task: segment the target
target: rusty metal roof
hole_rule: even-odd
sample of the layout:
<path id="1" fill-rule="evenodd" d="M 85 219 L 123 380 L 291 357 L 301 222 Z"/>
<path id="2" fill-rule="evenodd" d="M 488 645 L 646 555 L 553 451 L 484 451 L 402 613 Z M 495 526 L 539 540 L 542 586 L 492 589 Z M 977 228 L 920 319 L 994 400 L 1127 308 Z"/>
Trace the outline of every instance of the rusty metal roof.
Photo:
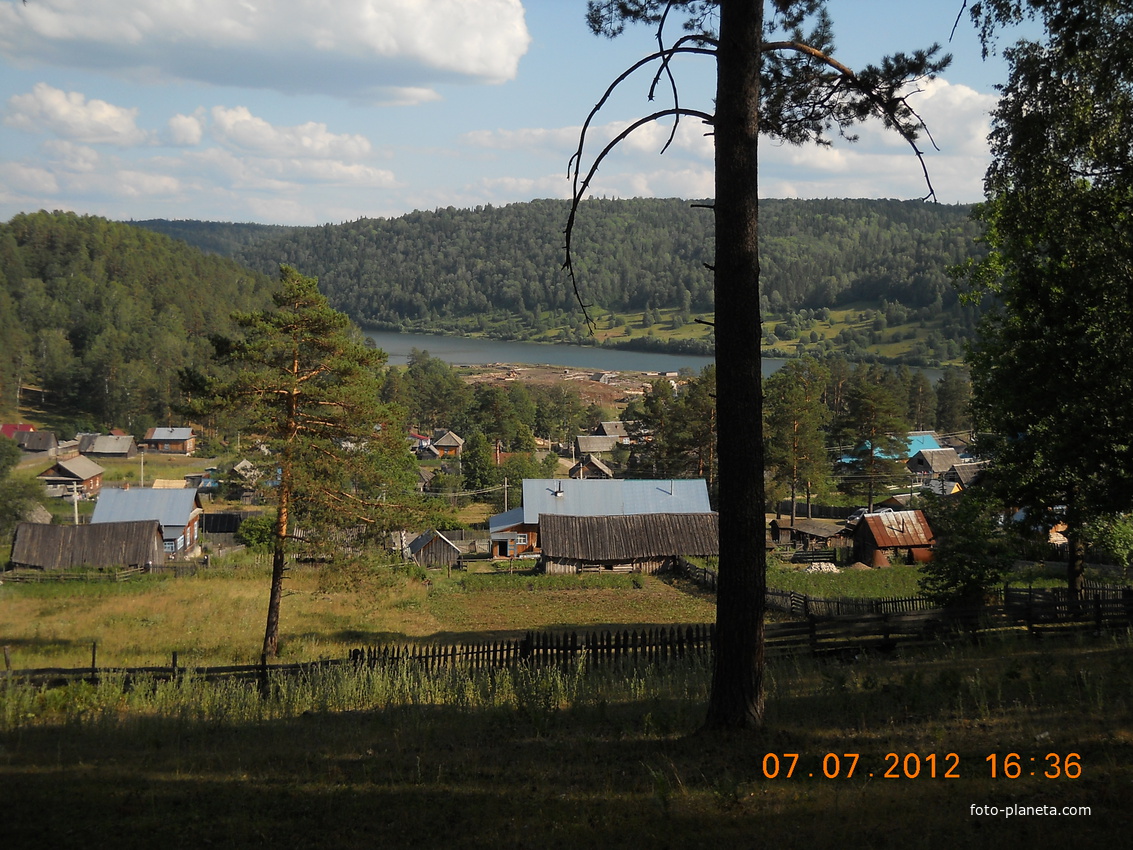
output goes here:
<path id="1" fill-rule="evenodd" d="M 863 529 L 868 530 L 879 548 L 895 548 L 929 546 L 933 541 L 934 535 L 922 511 L 897 511 L 880 514 L 868 514 L 861 519 L 857 533 L 863 533 Z"/>

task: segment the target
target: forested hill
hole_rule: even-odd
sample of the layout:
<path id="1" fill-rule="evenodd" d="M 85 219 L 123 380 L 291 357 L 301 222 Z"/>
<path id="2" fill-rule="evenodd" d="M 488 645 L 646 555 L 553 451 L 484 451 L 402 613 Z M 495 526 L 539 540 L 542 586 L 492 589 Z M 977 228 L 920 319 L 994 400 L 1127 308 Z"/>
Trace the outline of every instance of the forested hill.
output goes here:
<path id="1" fill-rule="evenodd" d="M 17 386 L 35 386 L 34 397 L 72 409 L 86 427 L 123 427 L 140 434 L 147 425 L 166 425 L 178 394 L 178 371 L 190 365 L 202 366 L 212 353 L 207 333 L 231 331 L 231 312 L 268 307 L 276 278 L 251 271 L 228 258 L 209 256 L 181 241 L 93 216 L 41 212 L 18 215 L 0 227 L 0 410 L 13 411 Z"/>
<path id="2" fill-rule="evenodd" d="M 567 201 L 543 200 L 500 207 L 448 208 L 402 216 L 291 230 L 274 236 L 262 231 L 231 246 L 232 256 L 270 275 L 283 262 L 317 278 L 333 305 L 361 323 L 375 327 L 430 328 L 458 327 L 452 320 L 470 316 L 489 321 L 507 317 L 528 328 L 542 329 L 563 320 L 552 311 L 575 311 L 574 293 L 562 268 Z M 763 288 L 767 307 L 776 312 L 884 299 L 912 308 L 949 306 L 956 299 L 946 271 L 975 252 L 979 226 L 969 220 L 970 207 L 884 200 L 764 200 L 761 206 Z M 585 301 L 602 309 L 623 313 L 669 307 L 700 314 L 714 311 L 710 265 L 713 254 L 712 210 L 681 199 L 587 200 L 580 210 L 574 244 L 578 278 Z M 182 239 L 193 235 L 183 227 Z"/>

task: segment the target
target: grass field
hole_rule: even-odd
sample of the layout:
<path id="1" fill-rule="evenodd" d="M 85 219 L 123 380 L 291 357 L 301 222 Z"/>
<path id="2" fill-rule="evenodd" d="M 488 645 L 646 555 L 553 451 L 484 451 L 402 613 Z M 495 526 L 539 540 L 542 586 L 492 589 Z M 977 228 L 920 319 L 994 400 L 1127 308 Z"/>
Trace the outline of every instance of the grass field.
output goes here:
<path id="1" fill-rule="evenodd" d="M 333 568 L 300 567 L 289 572 L 281 609 L 281 661 L 301 661 L 346 657 L 352 648 L 403 639 L 455 640 L 465 634 L 500 636 L 530 629 L 705 622 L 715 619 L 712 598 L 682 590 L 654 577 L 637 577 L 639 586 L 618 587 L 631 577 L 611 576 L 604 586 L 596 580 L 560 582 L 557 577 L 429 572 L 430 585 L 397 567 L 352 565 Z M 264 557 L 259 564 L 250 558 L 231 567 L 215 567 L 186 579 L 150 576 L 124 583 L 57 584 L 0 584 L 0 643 L 8 643 L 15 668 L 78 667 L 90 664 L 91 644 L 97 642 L 98 663 L 113 667 L 166 664 L 175 650 L 184 664 L 195 666 L 252 663 L 259 659 L 271 568 Z"/>
<path id="2" fill-rule="evenodd" d="M 801 656 L 772 658 L 767 669 L 767 724 L 762 732 L 726 734 L 700 732 L 711 675 L 705 660 L 537 669 L 428 671 L 409 664 L 359 671 L 344 668 L 276 682 L 266 697 L 252 684 L 134 681 L 128 689 L 117 677 L 51 690 L 0 683 L 0 781 L 5 789 L 2 834 L 4 847 L 238 847 L 419 848 L 889 847 L 1120 846 L 1128 839 L 1133 772 L 1133 636 L 1106 634 L 1036 643 L 1022 636 L 825 663 Z M 712 600 L 691 588 L 650 577 L 538 577 L 516 574 L 430 573 L 427 585 L 417 569 L 354 565 L 334 570 L 296 569 L 289 578 L 282 611 L 284 660 L 340 657 L 355 646 L 403 636 L 425 639 L 537 627 L 704 621 L 712 619 Z M 97 639 L 100 664 L 167 664 L 174 650 L 185 665 L 252 661 L 258 652 L 267 587 L 267 564 L 246 563 L 189 577 L 118 584 L 0 586 L 0 631 L 16 666 L 89 665 L 90 641 Z M 1004 817 L 1006 806 L 1089 806 L 1090 814 Z M 999 814 L 972 815 L 972 805 L 997 807 Z"/>
<path id="3" fill-rule="evenodd" d="M 1133 764 L 1131 644 L 1127 634 L 1043 646 L 1013 641 L 847 663 L 775 658 L 768 668 L 767 725 L 762 732 L 723 734 L 698 732 L 708 691 L 709 670 L 698 661 L 631 667 L 429 673 L 413 666 L 335 674 L 278 684 L 264 700 L 253 686 L 137 683 L 126 692 L 117 681 L 40 693 L 12 686 L 0 693 L 0 779 L 5 785 L 4 846 L 149 848 L 246 847 L 642 848 L 663 847 L 888 848 L 1117 847 L 1128 841 Z M 1005 817 L 1008 806 L 1088 807 L 1089 813 Z M 1000 814 L 972 815 L 972 806 L 995 807 Z"/>

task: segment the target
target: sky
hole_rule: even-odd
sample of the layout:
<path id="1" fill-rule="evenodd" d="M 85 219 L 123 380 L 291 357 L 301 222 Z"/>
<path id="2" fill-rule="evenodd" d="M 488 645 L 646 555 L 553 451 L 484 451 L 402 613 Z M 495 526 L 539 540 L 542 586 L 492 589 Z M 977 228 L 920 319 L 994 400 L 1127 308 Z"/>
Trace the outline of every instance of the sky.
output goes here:
<path id="1" fill-rule="evenodd" d="M 612 40 L 591 35 L 581 0 L 29 0 L 0 0 L 0 220 L 39 209 L 67 210 L 119 220 L 178 219 L 316 225 L 454 206 L 460 208 L 569 197 L 568 165 L 587 115 L 620 73 L 656 48 L 651 29 L 639 26 Z M 954 57 L 952 67 L 935 80 L 922 82 L 911 100 L 932 135 L 921 142 L 936 198 L 950 204 L 980 201 L 988 154 L 989 111 L 1007 72 L 1001 60 L 983 60 L 975 32 L 965 17 L 951 35 L 963 0 L 830 0 L 839 60 L 855 69 L 893 52 L 939 44 Z M 837 141 L 831 148 L 778 146 L 761 141 L 760 196 L 779 198 L 922 198 L 928 191 L 921 166 L 904 141 L 873 123 L 862 128 L 857 143 Z M 669 128 L 655 125 L 634 132 L 603 165 L 591 187 L 593 196 L 706 198 L 712 195 L 712 146 L 702 124 L 685 118 L 663 154 Z M 586 155 L 591 157 L 630 122 L 666 104 L 646 99 L 651 75 L 641 72 L 626 81 L 593 120 Z M 714 70 L 708 57 L 684 57 L 674 67 L 682 105 L 710 112 Z"/>

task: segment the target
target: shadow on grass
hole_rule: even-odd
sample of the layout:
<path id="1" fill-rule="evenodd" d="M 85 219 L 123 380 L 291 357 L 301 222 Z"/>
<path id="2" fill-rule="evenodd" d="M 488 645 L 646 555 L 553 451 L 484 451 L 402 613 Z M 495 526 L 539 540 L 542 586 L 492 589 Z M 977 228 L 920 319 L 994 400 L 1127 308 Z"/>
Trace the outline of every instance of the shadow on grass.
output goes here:
<path id="1" fill-rule="evenodd" d="M 1095 779 L 1076 784 L 996 783 L 970 776 L 954 781 L 813 778 L 824 751 L 839 744 L 862 749 L 862 742 L 794 726 L 760 733 L 695 734 L 696 721 L 684 707 L 683 728 L 663 735 L 649 730 L 649 717 L 679 715 L 681 707 L 654 700 L 563 712 L 539 719 L 511 710 L 462 711 L 450 708 L 395 708 L 372 712 L 317 715 L 250 725 L 193 724 L 171 720 L 141 720 L 110 729 L 26 729 L 4 740 L 5 846 L 150 848 L 249 847 L 554 847 L 569 848 L 752 847 L 997 847 L 1010 840 L 1041 847 L 1119 839 L 1129 823 L 1118 804 L 1123 791 Z M 1094 806 L 1092 817 L 972 817 L 970 804 L 1005 806 L 1012 803 Z M 802 752 L 800 770 L 792 779 L 763 777 L 765 752 Z M 804 700 L 784 707 L 796 716 L 808 706 Z"/>

